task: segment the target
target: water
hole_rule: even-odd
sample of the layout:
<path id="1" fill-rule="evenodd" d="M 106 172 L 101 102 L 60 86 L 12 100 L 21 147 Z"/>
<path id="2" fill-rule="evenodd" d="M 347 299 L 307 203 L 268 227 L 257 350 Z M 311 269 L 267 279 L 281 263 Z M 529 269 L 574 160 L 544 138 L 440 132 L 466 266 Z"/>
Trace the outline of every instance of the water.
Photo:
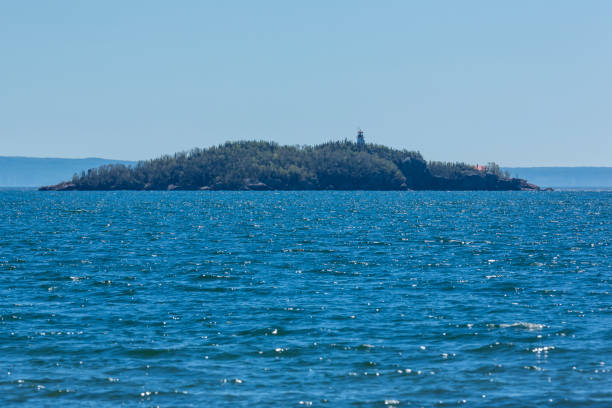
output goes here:
<path id="1" fill-rule="evenodd" d="M 54 193 L 0 191 L 0 405 L 5 406 L 331 406 L 476 406 L 491 407 L 558 406 L 597 407 L 612 406 L 612 193 L 420 192 L 88 192 Z"/>

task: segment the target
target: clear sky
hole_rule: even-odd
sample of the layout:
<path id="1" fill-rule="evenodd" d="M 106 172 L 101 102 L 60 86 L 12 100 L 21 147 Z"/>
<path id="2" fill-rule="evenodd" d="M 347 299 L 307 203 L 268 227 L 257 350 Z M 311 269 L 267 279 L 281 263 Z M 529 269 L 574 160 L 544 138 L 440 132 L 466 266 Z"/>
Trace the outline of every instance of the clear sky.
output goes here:
<path id="1" fill-rule="evenodd" d="M 427 159 L 479 163 L 494 161 L 506 166 L 569 165 L 612 165 L 612 1 L 390 1 L 202 1 L 42 1 L 0 1 L 0 155 L 145 159 L 168 153 L 240 139 L 272 140 L 284 144 L 308 144 L 353 137 L 358 127 L 365 129 L 367 141 L 421 151 Z"/>

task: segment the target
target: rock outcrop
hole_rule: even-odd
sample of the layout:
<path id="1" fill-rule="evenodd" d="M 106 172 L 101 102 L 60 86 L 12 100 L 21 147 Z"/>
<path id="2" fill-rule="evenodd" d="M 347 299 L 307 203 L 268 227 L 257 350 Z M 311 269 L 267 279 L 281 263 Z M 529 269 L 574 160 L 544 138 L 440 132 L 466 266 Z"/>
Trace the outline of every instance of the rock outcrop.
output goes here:
<path id="1" fill-rule="evenodd" d="M 70 191 L 77 190 L 77 188 L 75 184 L 70 182 L 64 182 L 54 185 L 47 186 L 43 186 L 38 189 L 41 191 Z"/>

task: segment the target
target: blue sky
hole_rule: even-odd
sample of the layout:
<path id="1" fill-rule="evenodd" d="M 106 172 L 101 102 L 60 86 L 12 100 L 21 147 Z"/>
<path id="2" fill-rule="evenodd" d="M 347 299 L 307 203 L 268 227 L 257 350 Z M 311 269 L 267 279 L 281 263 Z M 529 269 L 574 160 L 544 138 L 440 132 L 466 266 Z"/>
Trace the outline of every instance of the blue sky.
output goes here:
<path id="1" fill-rule="evenodd" d="M 358 127 L 365 129 L 367 141 L 421 151 L 427 159 L 481 163 L 493 160 L 505 166 L 568 165 L 612 165 L 612 1 L 315 1 L 301 2 L 279 1 L 22 1 L 0 2 L 0 155 L 144 159 L 195 147 L 211 146 L 228 140 L 261 139 L 287 144 L 312 144 L 354 136 Z"/>

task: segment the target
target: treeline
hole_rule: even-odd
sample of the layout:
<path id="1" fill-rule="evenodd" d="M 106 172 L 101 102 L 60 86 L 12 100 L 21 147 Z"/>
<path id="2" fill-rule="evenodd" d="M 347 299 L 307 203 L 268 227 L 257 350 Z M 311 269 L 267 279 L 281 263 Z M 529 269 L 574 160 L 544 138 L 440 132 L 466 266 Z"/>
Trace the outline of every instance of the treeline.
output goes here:
<path id="1" fill-rule="evenodd" d="M 452 162 L 430 161 L 428 167 L 431 173 L 439 177 L 452 178 L 459 178 L 471 172 L 475 169 L 486 174 L 491 174 L 504 179 L 510 179 L 511 177 L 509 172 L 501 170 L 498 164 L 490 162 L 483 166 L 476 166 L 461 162 Z"/>
<path id="2" fill-rule="evenodd" d="M 74 175 L 72 181 L 41 189 L 70 190 L 248 190 L 388 190 L 465 189 L 498 190 L 520 189 L 516 183 L 500 172 L 497 165 L 481 169 L 462 163 L 426 162 L 419 152 L 393 149 L 384 146 L 371 144 L 361 145 L 346 140 L 313 146 L 282 146 L 275 143 L 256 141 L 231 142 L 205 149 L 197 149 L 140 162 L 136 166 L 107 165 Z"/>

